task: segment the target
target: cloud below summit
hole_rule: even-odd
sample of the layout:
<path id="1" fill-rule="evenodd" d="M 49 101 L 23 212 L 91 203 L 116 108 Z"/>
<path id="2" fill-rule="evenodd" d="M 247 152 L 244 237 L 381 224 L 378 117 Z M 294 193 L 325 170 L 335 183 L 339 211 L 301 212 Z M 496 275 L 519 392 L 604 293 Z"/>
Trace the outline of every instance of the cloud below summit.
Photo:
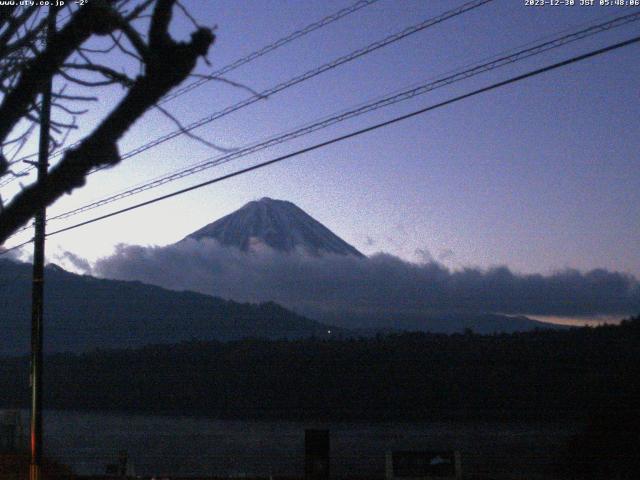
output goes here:
<path id="1" fill-rule="evenodd" d="M 637 314 L 640 310 L 640 287 L 637 279 L 629 275 L 599 269 L 583 273 L 575 270 L 565 270 L 549 275 L 514 273 L 504 266 L 485 270 L 473 268 L 453 271 L 434 261 L 411 263 L 389 254 L 379 253 L 367 258 L 339 255 L 314 256 L 279 252 L 268 248 L 255 252 L 243 252 L 236 248 L 222 246 L 213 239 L 188 240 L 166 247 L 145 247 L 120 244 L 112 256 L 98 259 L 92 271 L 99 276 L 127 280 L 136 280 L 178 290 L 188 289 L 239 301 L 274 301 L 307 314 L 350 312 L 388 317 L 399 315 L 428 315 L 440 312 L 497 312 L 507 314 L 576 316 Z"/>

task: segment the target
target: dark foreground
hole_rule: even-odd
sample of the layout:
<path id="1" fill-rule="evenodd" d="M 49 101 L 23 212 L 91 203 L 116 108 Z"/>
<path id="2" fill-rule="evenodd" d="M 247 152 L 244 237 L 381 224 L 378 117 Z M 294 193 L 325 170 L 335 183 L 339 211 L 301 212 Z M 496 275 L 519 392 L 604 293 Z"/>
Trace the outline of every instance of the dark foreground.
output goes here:
<path id="1" fill-rule="evenodd" d="M 48 450 L 60 463 L 75 464 L 79 456 L 95 455 L 100 466 L 123 447 L 134 457 L 145 458 L 137 474 L 192 476 L 218 474 L 230 477 L 258 475 L 299 475 L 303 432 L 309 425 L 332 430 L 332 459 L 352 458 L 349 469 L 331 469 L 336 476 L 358 475 L 382 476 L 385 450 L 401 443 L 407 432 L 429 426 L 429 434 L 412 436 L 407 448 L 460 449 L 467 474 L 499 478 L 545 478 L 635 478 L 640 468 L 640 319 L 635 318 L 616 326 L 484 336 L 469 332 L 464 335 L 407 334 L 343 340 L 270 341 L 253 339 L 231 342 L 192 342 L 130 350 L 97 351 L 86 354 L 58 354 L 47 357 L 45 400 L 50 409 L 85 411 L 60 422 L 57 438 L 51 424 L 44 431 L 49 433 Z M 14 408 L 28 407 L 28 359 L 20 357 L 0 359 L 0 406 Z M 87 438 L 93 438 L 108 450 L 87 450 Z M 345 424 L 357 425 L 352 436 L 345 436 Z M 161 419 L 184 418 L 183 426 Z M 536 426 L 525 433 L 512 426 Z M 155 458 L 144 457 L 153 444 Z M 104 426 L 110 422 L 118 427 L 112 432 Z M 198 458 L 199 470 L 188 467 Z M 80 442 L 75 451 L 68 443 Z"/>
<path id="2" fill-rule="evenodd" d="M 103 475 L 107 465 L 118 464 L 120 451 L 126 451 L 132 474 L 150 478 L 193 478 L 302 477 L 304 461 L 304 429 L 309 428 L 327 428 L 330 432 L 330 462 L 332 478 L 383 478 L 386 452 L 401 450 L 460 450 L 465 478 L 493 478 L 497 479 L 626 478 L 620 466 L 629 463 L 623 455 L 629 450 L 620 449 L 616 457 L 608 459 L 597 453 L 606 451 L 607 437 L 620 436 L 621 426 L 612 425 L 599 434 L 586 436 L 582 425 L 568 425 L 556 422 L 520 424 L 491 422 L 389 422 L 376 424 L 368 422 L 310 422 L 217 420 L 200 417 L 180 417 L 51 411 L 45 411 L 45 442 L 47 454 L 61 464 L 68 465 L 74 474 L 86 477 Z M 602 464 L 615 468 L 620 477 L 603 474 Z M 568 477 L 565 473 L 578 473 L 581 465 L 588 465 L 587 475 Z M 637 450 L 637 442 L 628 444 Z"/>

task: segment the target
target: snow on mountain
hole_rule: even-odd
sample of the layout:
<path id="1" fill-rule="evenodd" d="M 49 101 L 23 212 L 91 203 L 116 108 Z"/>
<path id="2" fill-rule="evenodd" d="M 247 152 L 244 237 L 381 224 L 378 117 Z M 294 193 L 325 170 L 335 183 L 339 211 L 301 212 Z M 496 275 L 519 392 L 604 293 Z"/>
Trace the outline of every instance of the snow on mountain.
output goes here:
<path id="1" fill-rule="evenodd" d="M 301 251 L 314 255 L 330 254 L 364 256 L 363 254 L 340 238 L 293 203 L 265 197 L 257 201 L 251 201 L 236 211 L 198 230 L 187 237 L 198 240 L 205 238 L 212 238 L 224 245 L 237 247 L 243 251 L 258 249 L 262 245 L 267 245 L 275 250 L 284 252 Z"/>

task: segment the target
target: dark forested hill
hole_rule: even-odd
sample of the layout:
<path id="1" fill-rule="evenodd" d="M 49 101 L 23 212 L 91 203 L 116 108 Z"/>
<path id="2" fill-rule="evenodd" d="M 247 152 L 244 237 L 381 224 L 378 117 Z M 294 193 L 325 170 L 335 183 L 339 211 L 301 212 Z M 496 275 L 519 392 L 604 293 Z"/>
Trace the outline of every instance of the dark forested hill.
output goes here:
<path id="1" fill-rule="evenodd" d="M 73 274 L 51 264 L 46 270 L 45 295 L 45 350 L 49 352 L 88 351 L 97 348 L 121 348 L 138 347 L 153 343 L 174 343 L 195 338 L 201 340 L 227 340 L 248 337 L 277 338 L 299 338 L 309 336 L 325 336 L 330 328 L 335 336 L 340 330 L 298 315 L 274 303 L 253 304 L 239 303 L 188 291 L 178 292 L 138 282 L 109 280 Z M 29 351 L 31 299 L 31 265 L 4 260 L 0 262 L 0 354 L 19 354 Z"/>
<path id="2" fill-rule="evenodd" d="M 141 349 L 102 351 L 79 355 L 67 354 L 49 355 L 46 360 L 46 399 L 48 408 L 104 409 L 195 414 L 229 417 L 318 417 L 342 419 L 433 419 L 444 418 L 499 419 L 563 419 L 583 416 L 595 410 L 616 409 L 637 409 L 640 404 L 640 318 L 617 326 L 485 336 L 472 334 L 437 335 L 420 333 L 383 336 L 368 339 L 271 341 L 249 339 L 225 343 L 213 342 L 191 342 L 167 346 L 149 346 Z M 27 358 L 5 358 L 0 361 L 0 403 L 6 406 L 27 406 Z"/>

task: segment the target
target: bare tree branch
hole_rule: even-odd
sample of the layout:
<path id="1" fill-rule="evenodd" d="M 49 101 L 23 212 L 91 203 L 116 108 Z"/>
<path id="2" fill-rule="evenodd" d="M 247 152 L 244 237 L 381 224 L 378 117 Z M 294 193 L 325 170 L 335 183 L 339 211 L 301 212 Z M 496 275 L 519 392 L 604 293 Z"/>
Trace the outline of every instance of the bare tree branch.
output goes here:
<path id="1" fill-rule="evenodd" d="M 77 48 L 93 34 L 101 35 L 110 33 L 111 29 L 116 27 L 113 21 L 113 16 L 108 13 L 113 0 L 103 0 L 95 2 L 91 2 L 77 12 L 61 31 L 53 34 L 51 41 L 44 52 L 40 54 L 29 63 L 29 67 L 24 69 L 15 87 L 5 96 L 0 107 L 0 140 L 5 138 L 24 115 L 29 104 L 33 103 L 35 98 L 43 88 L 46 83 L 60 68 L 65 59 L 69 57 Z"/>
<path id="2" fill-rule="evenodd" d="M 71 63 L 64 63 L 63 68 L 90 71 L 99 73 L 113 83 L 115 82 L 127 86 L 131 86 L 134 84 L 134 80 L 130 78 L 125 74 L 123 74 L 103 65 L 94 64 L 94 63 L 81 64 Z"/>
<path id="3" fill-rule="evenodd" d="M 0 244 L 19 228 L 27 223 L 37 209 L 52 203 L 66 193 L 84 185 L 87 174 L 94 169 L 118 164 L 121 160 L 116 144 L 131 126 L 149 109 L 153 107 L 163 96 L 189 76 L 195 67 L 198 59 L 206 55 L 215 37 L 210 29 L 200 28 L 193 32 L 189 42 L 175 42 L 168 32 L 175 0 L 156 0 L 148 33 L 147 55 L 144 59 L 144 72 L 132 81 L 123 98 L 99 125 L 75 146 L 66 150 L 61 159 L 51 170 L 45 181 L 28 186 L 13 198 L 0 215 Z M 15 89 L 9 92 L 0 106 L 0 138 L 5 138 L 33 101 L 43 84 L 42 78 L 51 77 L 62 67 L 70 54 L 92 35 L 111 35 L 114 28 L 122 28 L 122 16 L 112 10 L 106 21 L 99 22 L 85 13 L 96 14 L 83 7 L 77 11 L 42 54 L 33 60 L 30 69 L 23 73 Z M 87 97 L 59 93 L 53 96 L 57 100 L 86 100 Z M 100 2 L 96 0 L 94 9 L 113 5 L 113 1 L 104 0 Z M 9 104 L 22 113 L 10 116 Z M 7 113 L 9 117 L 6 121 L 2 113 Z M 68 129 L 72 124 L 64 124 Z"/>
<path id="4" fill-rule="evenodd" d="M 184 135 L 213 149 L 220 152 L 225 153 L 229 153 L 237 150 L 234 148 L 229 149 L 229 148 L 222 147 L 207 140 L 193 133 L 185 128 L 185 127 L 177 118 L 164 108 L 157 104 L 153 106 L 162 113 L 174 123 Z"/>
<path id="5" fill-rule="evenodd" d="M 225 77 L 210 75 L 194 73 L 190 75 L 192 77 L 205 79 L 209 80 L 216 81 L 227 84 L 240 89 L 245 90 L 253 95 L 257 96 L 262 99 L 268 99 L 268 96 L 261 93 L 244 84 L 231 80 Z"/>

